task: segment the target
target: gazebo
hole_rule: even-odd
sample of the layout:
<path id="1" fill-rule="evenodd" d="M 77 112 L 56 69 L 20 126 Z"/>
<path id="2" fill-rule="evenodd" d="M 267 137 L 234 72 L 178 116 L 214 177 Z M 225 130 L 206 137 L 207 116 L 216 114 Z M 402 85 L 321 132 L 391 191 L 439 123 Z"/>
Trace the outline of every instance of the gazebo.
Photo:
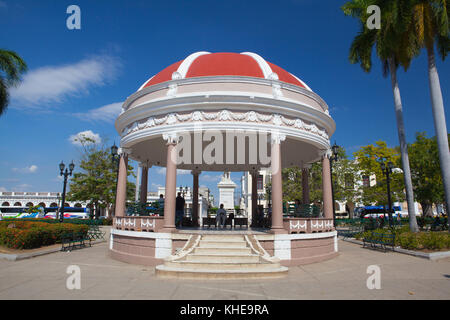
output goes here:
<path id="1" fill-rule="evenodd" d="M 192 170 L 193 179 L 193 221 L 198 224 L 198 197 L 199 173 L 206 171 L 248 171 L 255 176 L 261 167 L 272 167 L 272 202 L 271 229 L 264 233 L 243 232 L 253 254 L 279 259 L 282 265 L 304 264 L 328 259 L 337 255 L 337 239 L 333 224 L 333 210 L 330 168 L 330 136 L 335 132 L 335 124 L 328 111 L 326 102 L 302 81 L 294 75 L 252 52 L 234 53 L 196 52 L 164 69 L 149 79 L 124 102 L 121 113 L 116 120 L 115 126 L 121 137 L 120 157 L 115 214 L 110 246 L 112 256 L 123 261 L 148 265 L 156 265 L 175 259 L 195 249 L 205 232 L 189 232 L 178 230 L 175 225 L 176 169 Z M 311 164 L 321 160 L 323 167 L 323 211 L 321 217 L 309 218 L 283 218 L 282 181 L 281 169 L 294 166 L 303 168 L 303 203 L 309 203 L 308 170 Z M 141 199 L 146 199 L 148 179 L 148 168 L 154 165 L 166 167 L 164 217 L 126 217 L 126 201 L 127 163 L 130 158 L 142 165 L 141 188 Z M 256 205 L 256 195 L 252 200 Z"/>

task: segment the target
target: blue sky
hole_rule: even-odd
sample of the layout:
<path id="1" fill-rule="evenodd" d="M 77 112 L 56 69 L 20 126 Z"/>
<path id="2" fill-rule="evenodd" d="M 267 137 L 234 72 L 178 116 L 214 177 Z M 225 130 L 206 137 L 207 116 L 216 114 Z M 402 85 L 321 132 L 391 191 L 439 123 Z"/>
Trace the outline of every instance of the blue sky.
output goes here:
<path id="1" fill-rule="evenodd" d="M 62 182 L 58 175 L 58 164 L 62 159 L 67 163 L 80 158 L 80 149 L 69 138 L 79 132 L 90 131 L 109 144 L 120 141 L 113 123 L 121 103 L 150 77 L 165 67 L 197 51 L 224 52 L 254 52 L 294 74 L 304 81 L 329 104 L 337 129 L 331 140 L 345 147 L 349 154 L 363 146 L 381 139 L 387 141 L 389 146 L 398 146 L 398 140 L 390 81 L 382 77 L 380 64 L 375 60 L 372 72 L 367 74 L 357 65 L 351 65 L 348 61 L 349 46 L 358 29 L 356 21 L 343 15 L 339 8 L 345 1 L 284 0 L 280 1 L 215 1 L 211 0 L 173 1 L 126 1 L 0 0 L 0 47 L 17 51 L 30 67 L 21 86 L 11 92 L 11 102 L 7 112 L 0 119 L 1 151 L 0 191 L 61 191 Z M 407 140 L 412 143 L 416 132 L 425 131 L 431 136 L 434 132 L 429 93 L 426 55 L 424 51 L 412 64 L 407 73 L 400 69 L 398 75 L 404 110 Z M 67 6 L 75 4 L 81 8 L 81 30 L 68 30 L 66 26 Z M 438 67 L 444 100 L 448 106 L 448 92 L 450 80 L 450 64 L 439 60 Z M 217 196 L 216 186 L 221 173 L 202 173 L 199 184 L 210 187 Z M 149 190 L 156 190 L 157 185 L 164 185 L 164 175 L 152 167 L 149 178 Z M 191 174 L 180 174 L 178 178 L 178 185 L 192 185 Z M 231 177 L 238 183 L 240 174 L 234 172 Z"/>

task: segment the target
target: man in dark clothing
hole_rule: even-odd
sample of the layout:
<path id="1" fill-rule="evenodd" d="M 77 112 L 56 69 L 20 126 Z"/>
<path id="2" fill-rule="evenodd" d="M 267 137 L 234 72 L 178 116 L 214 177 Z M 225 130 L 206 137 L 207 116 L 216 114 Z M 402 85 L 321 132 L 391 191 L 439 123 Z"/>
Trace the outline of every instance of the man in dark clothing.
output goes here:
<path id="1" fill-rule="evenodd" d="M 184 214 L 185 199 L 181 196 L 181 192 L 178 192 L 178 195 L 176 199 L 176 222 L 175 220 L 176 226 L 177 226 L 181 227 Z"/>

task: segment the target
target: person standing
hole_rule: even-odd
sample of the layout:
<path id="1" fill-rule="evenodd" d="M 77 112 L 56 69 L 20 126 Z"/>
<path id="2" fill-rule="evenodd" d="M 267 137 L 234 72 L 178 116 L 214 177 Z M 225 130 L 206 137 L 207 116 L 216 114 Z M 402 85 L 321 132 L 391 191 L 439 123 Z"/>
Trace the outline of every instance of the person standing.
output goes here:
<path id="1" fill-rule="evenodd" d="M 216 226 L 218 222 L 219 223 L 219 227 L 220 225 L 223 230 L 225 224 L 226 218 L 226 211 L 223 204 L 221 204 L 219 209 L 217 210 L 216 219 Z"/>
<path id="2" fill-rule="evenodd" d="M 165 202 L 163 194 L 160 194 L 160 198 L 158 200 L 159 215 L 162 216 L 164 215 L 164 200 Z"/>
<path id="3" fill-rule="evenodd" d="M 178 192 L 178 195 L 176 199 L 176 225 L 179 225 L 180 229 L 182 226 L 182 224 L 184 213 L 185 199 L 181 196 L 181 192 Z"/>

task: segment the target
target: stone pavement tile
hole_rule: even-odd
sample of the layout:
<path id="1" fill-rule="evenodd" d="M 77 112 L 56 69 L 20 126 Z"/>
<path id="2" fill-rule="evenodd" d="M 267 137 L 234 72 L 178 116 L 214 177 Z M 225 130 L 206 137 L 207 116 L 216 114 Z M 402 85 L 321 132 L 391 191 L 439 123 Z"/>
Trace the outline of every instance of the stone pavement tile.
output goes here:
<path id="1" fill-rule="evenodd" d="M 450 279 L 444 276 L 450 274 L 450 259 L 431 261 L 397 253 L 375 251 L 361 248 L 361 246 L 339 241 L 340 255 L 334 259 L 314 264 L 290 268 L 287 277 L 279 279 L 255 280 L 230 280 L 226 281 L 159 279 L 155 276 L 154 268 L 128 264 L 110 258 L 107 243 L 97 244 L 92 247 L 70 252 L 62 252 L 15 262 L 0 260 L 0 298 L 5 299 L 191 299 L 229 300 L 234 299 L 385 299 L 448 299 L 450 295 Z M 66 269 L 70 264 L 78 265 L 81 270 L 81 290 L 68 290 L 65 285 L 67 278 Z M 381 290 L 369 290 L 365 284 L 369 275 L 365 272 L 370 264 L 380 265 L 381 271 Z"/>
<path id="2" fill-rule="evenodd" d="M 193 283 L 182 283 L 181 282 L 174 295 L 174 299 L 199 299 L 220 300 L 224 299 L 228 300 L 239 299 L 259 299 L 263 300 L 268 298 L 261 286 L 261 281 L 243 282 L 239 283 L 235 281 L 232 283 L 225 281 L 221 282 L 215 281 L 203 281 L 197 284 Z"/>

